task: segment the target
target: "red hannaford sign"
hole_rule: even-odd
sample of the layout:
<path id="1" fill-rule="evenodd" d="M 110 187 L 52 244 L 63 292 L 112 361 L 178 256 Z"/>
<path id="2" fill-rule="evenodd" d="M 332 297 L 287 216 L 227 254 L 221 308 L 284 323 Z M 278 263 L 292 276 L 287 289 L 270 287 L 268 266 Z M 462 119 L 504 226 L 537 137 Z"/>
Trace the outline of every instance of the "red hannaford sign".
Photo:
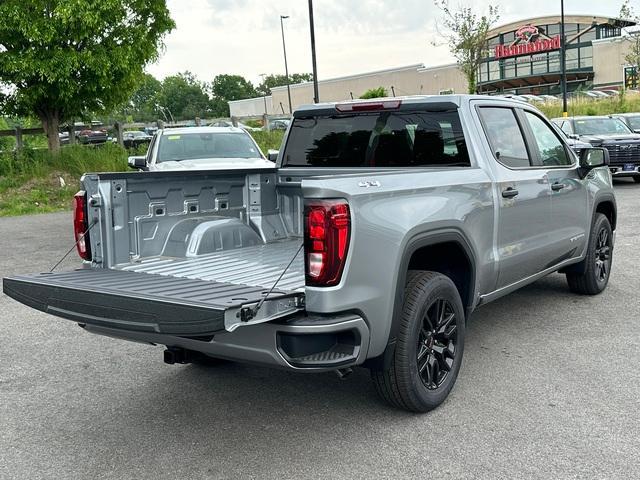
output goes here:
<path id="1" fill-rule="evenodd" d="M 557 50 L 561 48 L 560 36 L 556 36 L 552 38 L 540 38 L 540 33 L 538 28 L 532 25 L 524 25 L 515 32 L 516 41 L 509 45 L 501 44 L 496 46 L 494 56 L 497 58 L 511 57 L 520 55 L 533 54 L 548 51 Z"/>

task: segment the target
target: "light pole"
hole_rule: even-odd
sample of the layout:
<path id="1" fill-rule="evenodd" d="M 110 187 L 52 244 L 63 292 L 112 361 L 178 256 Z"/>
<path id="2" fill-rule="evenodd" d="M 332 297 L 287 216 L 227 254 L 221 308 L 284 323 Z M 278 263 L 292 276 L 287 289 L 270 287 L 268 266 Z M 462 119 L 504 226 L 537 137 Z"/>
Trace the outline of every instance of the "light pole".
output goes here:
<path id="1" fill-rule="evenodd" d="M 316 54 L 315 37 L 314 19 L 313 12 L 313 0 L 308 0 L 309 9 L 310 31 L 311 42 L 313 75 L 314 93 L 314 103 L 319 103 L 318 77 L 317 72 Z"/>
<path id="2" fill-rule="evenodd" d="M 563 117 L 568 117 L 567 104 L 567 88 L 566 65 L 566 50 L 565 27 L 564 0 L 561 0 L 561 23 L 560 27 L 561 45 L 561 86 L 563 101 Z"/>
<path id="3" fill-rule="evenodd" d="M 287 85 L 287 89 L 289 108 L 289 113 L 292 114 L 292 106 L 290 86 L 287 58 L 286 50 L 286 46 L 284 33 L 283 20 L 289 18 L 289 16 L 281 16 L 280 17 L 282 37 L 284 57 L 285 67 L 285 73 Z"/>

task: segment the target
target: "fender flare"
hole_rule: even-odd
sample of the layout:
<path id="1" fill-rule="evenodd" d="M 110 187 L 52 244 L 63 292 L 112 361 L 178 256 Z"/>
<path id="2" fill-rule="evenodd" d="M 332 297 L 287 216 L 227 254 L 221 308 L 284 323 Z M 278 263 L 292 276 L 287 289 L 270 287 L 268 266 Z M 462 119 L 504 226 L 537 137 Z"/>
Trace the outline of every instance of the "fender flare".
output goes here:
<path id="1" fill-rule="evenodd" d="M 469 318 L 476 304 L 477 265 L 474 250 L 471 243 L 463 232 L 455 228 L 442 228 L 444 229 L 432 230 L 414 235 L 406 244 L 400 258 L 399 268 L 397 273 L 396 288 L 394 299 L 393 314 L 386 347 L 383 353 L 378 357 L 369 359 L 364 366 L 374 369 L 383 369 L 389 366 L 395 349 L 396 338 L 400 323 L 400 316 L 402 308 L 407 274 L 410 260 L 415 252 L 422 248 L 444 243 L 455 243 L 464 250 L 472 270 L 469 299 L 465 302 L 465 318 Z"/>

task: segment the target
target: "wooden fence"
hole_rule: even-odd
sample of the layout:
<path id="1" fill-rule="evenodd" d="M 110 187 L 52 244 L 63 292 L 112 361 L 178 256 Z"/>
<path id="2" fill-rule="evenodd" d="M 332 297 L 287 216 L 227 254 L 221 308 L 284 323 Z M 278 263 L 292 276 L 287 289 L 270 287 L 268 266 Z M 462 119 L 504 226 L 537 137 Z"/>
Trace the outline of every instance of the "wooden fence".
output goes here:
<path id="1" fill-rule="evenodd" d="M 84 130 L 104 129 L 114 132 L 114 137 L 119 145 L 124 146 L 123 135 L 124 131 L 128 130 L 139 129 L 151 126 L 159 128 L 171 128 L 206 125 L 220 121 L 227 121 L 237 126 L 239 121 L 256 120 L 262 121 L 263 125 L 268 127 L 274 120 L 280 120 L 290 117 L 281 115 L 262 115 L 258 116 L 244 117 L 219 118 L 208 120 L 197 118 L 191 121 L 169 123 L 159 120 L 151 124 L 138 123 L 128 124 L 117 122 L 112 125 L 78 125 L 70 126 L 64 130 L 69 133 L 69 145 L 77 144 L 77 132 Z M 41 135 L 45 133 L 43 127 L 31 128 L 27 128 L 17 127 L 13 129 L 0 130 L 0 137 L 13 137 L 15 141 L 16 150 L 21 151 L 24 147 L 24 136 L 35 135 Z"/>

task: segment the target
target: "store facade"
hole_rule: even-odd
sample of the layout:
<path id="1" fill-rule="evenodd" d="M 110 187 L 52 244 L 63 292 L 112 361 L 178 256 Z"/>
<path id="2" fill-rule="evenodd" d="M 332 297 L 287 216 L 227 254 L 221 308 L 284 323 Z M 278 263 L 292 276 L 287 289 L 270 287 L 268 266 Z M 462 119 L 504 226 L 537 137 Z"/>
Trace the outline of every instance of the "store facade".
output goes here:
<path id="1" fill-rule="evenodd" d="M 489 56 L 481 64 L 478 74 L 478 93 L 557 94 L 561 92 L 561 45 L 560 16 L 552 16 L 525 20 L 498 27 L 489 33 Z M 619 78 L 624 67 L 623 51 L 625 51 L 621 29 L 635 25 L 631 21 L 592 16 L 566 16 L 565 21 L 567 90 L 607 87 L 620 88 L 620 82 L 609 82 L 611 70 L 615 70 Z"/>

